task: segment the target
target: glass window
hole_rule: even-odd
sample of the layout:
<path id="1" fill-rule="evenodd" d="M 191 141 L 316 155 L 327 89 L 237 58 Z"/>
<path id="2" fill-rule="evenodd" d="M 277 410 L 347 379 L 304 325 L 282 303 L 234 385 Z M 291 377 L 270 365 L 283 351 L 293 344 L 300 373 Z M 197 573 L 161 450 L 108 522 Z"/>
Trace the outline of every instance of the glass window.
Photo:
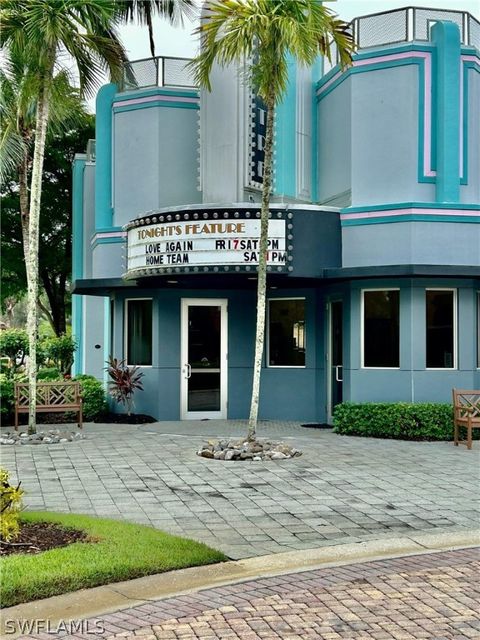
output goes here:
<path id="1" fill-rule="evenodd" d="M 269 300 L 269 343 L 268 366 L 305 366 L 305 299 L 300 299 Z"/>
<path id="2" fill-rule="evenodd" d="M 363 353 L 363 367 L 379 367 L 396 368 L 400 366 L 399 308 L 400 292 L 396 290 L 367 290 L 363 292 L 364 298 L 363 339 L 364 348 Z"/>
<path id="3" fill-rule="evenodd" d="M 152 365 L 152 300 L 127 300 L 127 331 L 126 350 L 127 364 L 132 365 Z"/>
<path id="4" fill-rule="evenodd" d="M 454 326 L 455 310 L 455 294 L 453 290 L 426 290 L 426 368 L 455 368 L 455 339 L 454 334 L 455 330 Z"/>

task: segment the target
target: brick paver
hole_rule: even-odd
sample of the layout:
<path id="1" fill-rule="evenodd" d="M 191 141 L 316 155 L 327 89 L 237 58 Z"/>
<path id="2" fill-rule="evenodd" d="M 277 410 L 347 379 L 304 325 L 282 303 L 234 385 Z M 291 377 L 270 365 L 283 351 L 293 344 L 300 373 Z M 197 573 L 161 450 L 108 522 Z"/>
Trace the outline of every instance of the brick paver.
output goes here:
<path id="1" fill-rule="evenodd" d="M 83 631 L 96 628 L 96 624 L 105 628 L 95 637 L 112 640 L 140 637 L 144 640 L 213 640 L 217 639 L 264 640 L 282 639 L 295 640 L 315 639 L 320 640 L 437 640 L 452 639 L 459 640 L 480 638 L 480 621 L 478 604 L 480 600 L 480 554 L 478 549 L 463 550 L 429 554 L 328 568 L 249 581 L 239 584 L 210 589 L 175 598 L 146 602 L 141 605 L 84 622 Z M 90 634 L 59 633 L 47 637 L 78 638 L 93 638 Z"/>
<path id="2" fill-rule="evenodd" d="M 28 509 L 84 513 L 150 524 L 166 531 L 199 540 L 223 551 L 232 559 L 398 535 L 477 527 L 479 522 L 479 505 L 471 488 L 479 483 L 479 446 L 476 442 L 472 451 L 446 443 L 410 442 L 337 436 L 330 431 L 303 428 L 296 422 L 269 422 L 260 424 L 259 435 L 275 439 L 282 438 L 303 450 L 303 456 L 292 460 L 260 462 L 226 462 L 199 458 L 194 452 L 207 437 L 241 435 L 246 434 L 246 423 L 238 421 L 165 422 L 142 426 L 110 425 L 86 425 L 87 440 L 63 445 L 2 447 L 2 462 L 22 484 L 26 492 L 25 502 Z"/>

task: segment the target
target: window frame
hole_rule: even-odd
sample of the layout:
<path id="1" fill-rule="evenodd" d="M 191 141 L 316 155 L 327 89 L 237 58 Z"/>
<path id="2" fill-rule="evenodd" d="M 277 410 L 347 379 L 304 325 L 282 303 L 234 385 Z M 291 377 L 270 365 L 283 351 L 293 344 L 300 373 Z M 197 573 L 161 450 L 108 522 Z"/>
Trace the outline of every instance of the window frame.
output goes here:
<path id="1" fill-rule="evenodd" d="M 126 366 L 133 366 L 145 368 L 152 368 L 153 366 L 154 355 L 153 342 L 153 337 L 154 333 L 153 328 L 153 315 L 154 306 L 153 301 L 154 301 L 153 297 L 144 297 L 140 298 L 125 298 L 124 301 L 124 358 L 126 362 Z M 152 305 L 152 334 L 151 338 L 152 346 L 152 351 L 151 364 L 147 365 L 141 364 L 141 365 L 129 363 L 128 360 L 128 303 L 132 301 L 134 302 L 145 301 L 151 301 Z"/>
<path id="2" fill-rule="evenodd" d="M 289 296 L 287 297 L 279 297 L 267 298 L 267 312 L 266 316 L 267 328 L 266 351 L 265 357 L 266 361 L 266 368 L 275 369 L 306 369 L 307 355 L 307 341 L 306 318 L 306 296 Z M 304 335 L 305 351 L 305 365 L 270 365 L 270 303 L 278 301 L 297 301 L 299 300 L 304 301 L 305 305 Z"/>
<path id="3" fill-rule="evenodd" d="M 377 287 L 375 288 L 361 288 L 360 321 L 360 345 L 361 369 L 368 370 L 401 370 L 401 287 Z M 365 329 L 365 292 L 375 292 L 378 291 L 399 291 L 399 365 L 394 367 L 380 366 L 365 366 L 365 337 L 364 333 Z"/>
<path id="4" fill-rule="evenodd" d="M 425 333 L 425 370 L 430 371 L 451 371 L 458 370 L 458 289 L 454 287 L 426 287 L 424 301 L 425 307 L 424 311 Z M 427 367 L 427 291 L 449 291 L 453 292 L 453 367 Z"/>
<path id="5" fill-rule="evenodd" d="M 477 359 L 476 365 L 476 369 L 480 371 L 480 290 L 476 290 L 476 325 L 477 351 L 476 355 Z"/>

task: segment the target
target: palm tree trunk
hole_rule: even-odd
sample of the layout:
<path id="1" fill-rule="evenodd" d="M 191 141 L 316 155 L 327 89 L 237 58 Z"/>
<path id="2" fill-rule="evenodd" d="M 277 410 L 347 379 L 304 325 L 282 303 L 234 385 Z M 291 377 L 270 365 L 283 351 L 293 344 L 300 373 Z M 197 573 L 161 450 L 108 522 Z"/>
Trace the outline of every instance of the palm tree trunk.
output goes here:
<path id="1" fill-rule="evenodd" d="M 37 105 L 34 154 L 31 183 L 28 237 L 27 283 L 28 290 L 27 303 L 27 330 L 29 342 L 29 365 L 28 369 L 29 389 L 29 410 L 28 433 L 36 433 L 36 381 L 37 363 L 36 356 L 37 322 L 38 278 L 39 228 L 42 185 L 42 176 L 46 136 L 49 114 L 49 97 L 51 70 L 49 68 L 40 79 L 40 88 Z"/>
<path id="2" fill-rule="evenodd" d="M 150 49 L 152 57 L 155 57 L 155 48 L 152 17 L 151 7 L 149 1 L 145 5 L 145 17 L 148 29 Z"/>
<path id="3" fill-rule="evenodd" d="M 25 263 L 27 266 L 28 256 L 29 219 L 28 204 L 28 174 L 29 154 L 26 152 L 21 163 L 18 167 L 19 189 L 19 198 L 23 247 Z"/>
<path id="4" fill-rule="evenodd" d="M 262 361 L 264 349 L 266 302 L 266 290 L 267 268 L 269 208 L 272 183 L 274 113 L 275 103 L 275 96 L 272 90 L 266 99 L 267 116 L 263 173 L 261 216 L 260 243 L 257 291 L 257 313 L 253 380 L 250 413 L 248 427 L 248 441 L 255 440 L 257 427 L 260 390 L 260 384 Z"/>

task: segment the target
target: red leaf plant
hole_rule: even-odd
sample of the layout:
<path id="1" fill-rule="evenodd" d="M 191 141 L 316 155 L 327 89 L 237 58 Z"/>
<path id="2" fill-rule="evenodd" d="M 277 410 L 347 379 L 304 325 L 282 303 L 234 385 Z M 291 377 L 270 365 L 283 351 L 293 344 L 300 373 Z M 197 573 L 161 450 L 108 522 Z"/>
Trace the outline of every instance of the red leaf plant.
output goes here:
<path id="1" fill-rule="evenodd" d="M 127 415 L 130 416 L 134 405 L 133 397 L 135 390 L 143 390 L 143 386 L 141 379 L 145 374 L 139 371 L 139 367 L 135 366 L 127 366 L 124 360 L 119 360 L 109 355 L 106 369 L 110 379 L 108 383 L 109 387 L 108 392 L 116 401 L 124 405 L 127 411 Z"/>

